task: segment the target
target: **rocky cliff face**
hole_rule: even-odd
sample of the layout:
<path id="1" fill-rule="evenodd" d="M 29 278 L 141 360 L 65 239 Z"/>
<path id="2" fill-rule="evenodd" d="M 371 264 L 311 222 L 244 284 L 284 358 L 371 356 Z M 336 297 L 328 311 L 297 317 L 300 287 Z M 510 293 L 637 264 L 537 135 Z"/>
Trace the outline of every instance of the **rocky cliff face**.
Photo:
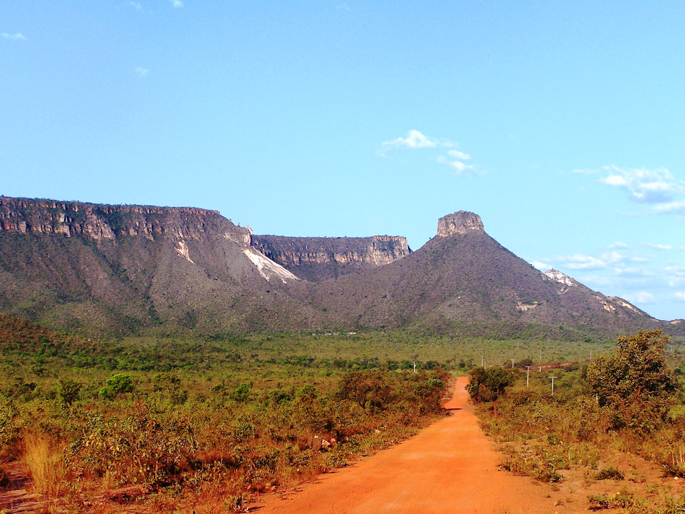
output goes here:
<path id="1" fill-rule="evenodd" d="M 437 236 L 442 237 L 447 237 L 459 234 L 464 234 L 470 231 L 484 231 L 484 226 L 480 217 L 474 213 L 466 211 L 459 211 L 457 212 L 443 217 L 438 220 L 438 225 Z"/>
<path id="2" fill-rule="evenodd" d="M 0 232 L 12 232 L 24 234 L 61 234 L 67 237 L 82 236 L 98 241 L 108 240 L 112 241 L 121 236 L 141 236 L 151 241 L 160 237 L 176 239 L 180 241 L 199 240 L 209 234 L 222 237 L 242 245 L 250 246 L 251 232 L 249 228 L 237 227 L 221 216 L 218 211 L 195 208 L 171 208 L 147 206 L 109 205 L 0 197 Z"/>
<path id="3" fill-rule="evenodd" d="M 252 244 L 265 255 L 301 278 L 316 282 L 391 263 L 408 255 L 411 251 L 405 238 L 400 236 L 375 236 L 364 238 L 338 238 L 292 237 L 266 235 L 252 237 Z"/>
<path id="4" fill-rule="evenodd" d="M 307 317 L 308 308 L 292 301 L 282 290 L 286 283 L 299 279 L 251 246 L 252 230 L 235 225 L 215 211 L 205 209 L 102 205 L 0 197 L 0 310 L 57 328 L 81 330 L 90 333 L 130 333 L 154 326 L 189 329 L 242 331 L 272 327 L 280 329 L 299 318 Z"/>

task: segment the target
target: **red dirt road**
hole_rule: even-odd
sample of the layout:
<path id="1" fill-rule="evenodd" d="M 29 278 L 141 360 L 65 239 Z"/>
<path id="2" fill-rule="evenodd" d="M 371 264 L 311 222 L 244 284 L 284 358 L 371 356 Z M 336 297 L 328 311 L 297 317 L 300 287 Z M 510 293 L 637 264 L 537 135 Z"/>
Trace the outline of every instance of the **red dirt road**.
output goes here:
<path id="1" fill-rule="evenodd" d="M 273 497 L 258 505 L 260 514 L 274 513 L 285 514 L 304 513 L 359 514 L 400 513 L 458 513 L 499 514 L 576 512 L 584 510 L 580 505 L 577 510 L 565 505 L 555 505 L 555 500 L 548 495 L 549 488 L 534 483 L 530 478 L 515 476 L 497 469 L 499 457 L 491 447 L 491 443 L 479 428 L 465 389 L 466 377 L 459 377 L 452 400 L 445 405 L 453 414 L 421 431 L 418 435 L 390 449 L 381 452 L 352 466 L 321 477 L 316 483 L 302 485 L 302 491 L 285 499 Z"/>

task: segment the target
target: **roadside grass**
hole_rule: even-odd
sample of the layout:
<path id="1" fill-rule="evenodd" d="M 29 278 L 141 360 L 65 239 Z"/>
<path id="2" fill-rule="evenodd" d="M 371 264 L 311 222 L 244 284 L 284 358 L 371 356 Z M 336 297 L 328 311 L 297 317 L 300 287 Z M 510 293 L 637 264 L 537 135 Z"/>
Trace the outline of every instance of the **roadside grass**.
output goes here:
<path id="1" fill-rule="evenodd" d="M 685 475 L 685 424 L 682 389 L 661 402 L 661 410 L 647 410 L 658 401 L 654 395 L 635 399 L 643 386 L 627 388 L 627 401 L 614 400 L 616 405 L 600 403 L 601 389 L 596 395 L 587 379 L 589 371 L 595 364 L 574 364 L 566 369 L 554 369 L 555 389 L 552 397 L 550 373 L 530 370 L 528 381 L 525 370 L 516 370 L 511 374 L 515 381 L 496 402 L 481 402 L 476 409 L 482 428 L 501 446 L 503 469 L 550 483 L 558 490 L 582 489 L 590 492 L 588 499 L 590 510 L 620 509 L 624 512 L 681 512 L 685 510 L 684 490 L 679 479 Z M 664 379 L 658 378 L 658 367 L 650 364 L 646 373 L 650 380 L 673 380 L 681 376 L 678 360 L 670 359 L 662 351 L 661 356 L 669 366 L 664 369 Z M 617 494 L 615 484 L 622 484 Z M 620 377 L 612 375 L 618 385 Z"/>

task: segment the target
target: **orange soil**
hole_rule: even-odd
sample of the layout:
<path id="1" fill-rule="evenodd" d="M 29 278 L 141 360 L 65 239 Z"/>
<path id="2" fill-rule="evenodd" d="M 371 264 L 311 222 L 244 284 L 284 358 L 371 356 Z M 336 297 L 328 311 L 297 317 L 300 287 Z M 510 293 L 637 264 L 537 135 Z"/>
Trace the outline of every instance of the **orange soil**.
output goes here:
<path id="1" fill-rule="evenodd" d="M 491 443 L 480 429 L 465 390 L 467 377 L 459 377 L 453 399 L 444 406 L 454 414 L 424 429 L 415 437 L 350 467 L 320 477 L 315 483 L 302 485 L 297 493 L 287 498 L 269 497 L 264 503 L 256 505 L 260 514 L 275 513 L 333 513 L 337 514 L 420 513 L 463 513 L 494 514 L 574 512 L 585 510 L 580 504 L 573 507 L 555 502 L 548 493 L 551 489 L 536 483 L 531 478 L 515 476 L 498 470 L 499 457 L 491 447 Z"/>

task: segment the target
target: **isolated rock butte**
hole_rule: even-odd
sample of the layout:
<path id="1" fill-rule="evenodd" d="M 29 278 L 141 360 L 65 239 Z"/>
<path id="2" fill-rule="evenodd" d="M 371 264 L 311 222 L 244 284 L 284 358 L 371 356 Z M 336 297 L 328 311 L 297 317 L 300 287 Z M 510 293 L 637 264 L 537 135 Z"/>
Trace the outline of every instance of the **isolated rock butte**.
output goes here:
<path id="1" fill-rule="evenodd" d="M 447 237 L 459 234 L 465 234 L 470 231 L 484 231 L 484 226 L 480 217 L 475 213 L 467 211 L 460 211 L 444 216 L 438 220 L 438 225 L 437 236 L 442 237 Z"/>

